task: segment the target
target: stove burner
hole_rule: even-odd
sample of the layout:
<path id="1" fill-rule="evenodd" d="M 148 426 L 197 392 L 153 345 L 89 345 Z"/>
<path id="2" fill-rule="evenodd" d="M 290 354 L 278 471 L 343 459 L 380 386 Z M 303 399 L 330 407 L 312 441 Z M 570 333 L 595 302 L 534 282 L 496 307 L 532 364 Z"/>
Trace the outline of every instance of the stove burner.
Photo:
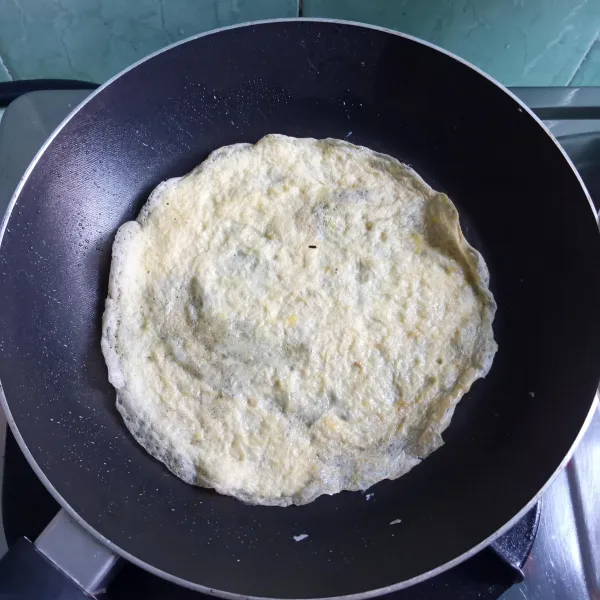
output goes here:
<path id="1" fill-rule="evenodd" d="M 522 568 L 533 544 L 537 530 L 541 510 L 539 502 L 523 519 L 486 549 L 460 565 L 436 577 L 416 586 L 389 595 L 386 600 L 443 600 L 447 598 L 466 600 L 489 600 L 496 599 L 513 584 L 523 580 Z M 2 504 L 6 538 L 9 547 L 23 535 L 33 540 L 38 536 L 58 511 L 60 507 L 37 478 L 21 452 L 10 430 L 7 434 Z M 142 597 L 150 600 L 166 598 L 173 600 L 199 600 L 204 595 L 174 585 L 130 564 L 126 564 L 110 586 L 102 600 L 128 600 L 133 597 Z"/>

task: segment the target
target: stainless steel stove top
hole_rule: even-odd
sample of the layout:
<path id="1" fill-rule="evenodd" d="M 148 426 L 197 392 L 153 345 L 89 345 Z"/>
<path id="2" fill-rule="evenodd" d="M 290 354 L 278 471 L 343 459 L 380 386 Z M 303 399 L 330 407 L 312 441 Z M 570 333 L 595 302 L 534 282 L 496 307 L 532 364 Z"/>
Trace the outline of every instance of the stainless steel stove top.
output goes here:
<path id="1" fill-rule="evenodd" d="M 539 529 L 532 551 L 524 567 L 525 581 L 512 587 L 502 596 L 502 600 L 530 599 L 534 600 L 600 600 L 600 408 L 596 414 L 573 458 L 544 494 Z M 521 88 L 512 90 L 540 115 L 572 159 L 585 181 L 597 207 L 600 206 L 600 88 Z M 84 91 L 46 91 L 27 94 L 11 104 L 0 122 L 0 216 L 4 212 L 17 183 L 36 152 L 57 125 L 89 93 Z M 6 423 L 0 411 L 0 490 L 2 483 Z M 0 512 L 0 557 L 7 547 Z M 565 398 L 565 411 L 569 406 L 569 399 Z"/>

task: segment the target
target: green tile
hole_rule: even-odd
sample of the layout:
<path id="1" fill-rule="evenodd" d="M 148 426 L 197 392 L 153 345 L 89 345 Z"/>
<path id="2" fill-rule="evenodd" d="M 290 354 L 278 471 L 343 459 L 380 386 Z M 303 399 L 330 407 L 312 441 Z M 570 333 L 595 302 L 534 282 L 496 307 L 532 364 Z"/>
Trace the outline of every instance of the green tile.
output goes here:
<path id="1" fill-rule="evenodd" d="M 44 77 L 73 78 L 102 82 L 131 63 L 166 45 L 194 34 L 223 26 L 252 20 L 297 15 L 297 0 L 52 0 L 0 0 L 0 55 L 15 79 Z"/>
<path id="2" fill-rule="evenodd" d="M 5 65 L 1 56 L 0 57 L 0 82 L 4 82 L 9 81 L 12 79 Z"/>
<path id="3" fill-rule="evenodd" d="M 452 51 L 477 65 L 507 85 L 565 85 L 570 81 L 600 30 L 600 2 L 595 0 L 399 0 L 304 0 L 303 9 L 304 16 L 339 18 L 381 25 L 415 35 Z"/>
<path id="4" fill-rule="evenodd" d="M 570 85 L 577 86 L 596 86 L 600 85 L 600 42 L 596 41 L 592 46 L 582 62 L 579 68 L 571 80 Z"/>

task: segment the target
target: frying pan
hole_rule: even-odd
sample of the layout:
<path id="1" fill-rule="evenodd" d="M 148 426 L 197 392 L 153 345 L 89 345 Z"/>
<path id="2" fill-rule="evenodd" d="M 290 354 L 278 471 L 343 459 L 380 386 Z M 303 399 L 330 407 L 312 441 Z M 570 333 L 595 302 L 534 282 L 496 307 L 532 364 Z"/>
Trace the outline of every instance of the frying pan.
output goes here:
<path id="1" fill-rule="evenodd" d="M 46 556 L 72 574 L 72 561 L 87 562 L 81 540 L 118 555 L 179 584 L 222 597 L 316 598 L 344 596 L 364 598 L 400 589 L 443 571 L 478 551 L 523 515 L 570 456 L 592 414 L 600 364 L 600 236 L 590 199 L 569 159 L 535 116 L 504 88 L 466 62 L 419 40 L 383 29 L 342 22 L 296 19 L 249 24 L 199 36 L 152 55 L 106 83 L 67 118 L 39 153 L 20 184 L 4 222 L 0 258 L 0 374 L 9 424 L 34 470 L 65 510 L 37 547 L 23 541 L 3 562 L 4 588 L 21 591 L 33 580 L 43 580 L 46 595 L 54 591 Z M 114 235 L 120 224 L 135 217 L 151 190 L 164 179 L 185 174 L 218 147 L 236 142 L 253 142 L 272 131 L 298 137 L 337 137 L 389 154 L 413 166 L 434 188 L 446 192 L 459 207 L 466 237 L 484 254 L 491 273 L 491 286 L 499 307 L 493 329 L 500 348 L 488 378 L 478 381 L 460 403 L 442 447 L 406 476 L 374 486 L 369 503 L 361 493 L 343 493 L 296 508 L 255 507 L 181 482 L 137 445 L 120 420 L 100 349 L 101 322 Z M 76 557 L 66 536 L 79 535 Z M 22 572 L 35 568 L 44 570 L 25 577 Z"/>

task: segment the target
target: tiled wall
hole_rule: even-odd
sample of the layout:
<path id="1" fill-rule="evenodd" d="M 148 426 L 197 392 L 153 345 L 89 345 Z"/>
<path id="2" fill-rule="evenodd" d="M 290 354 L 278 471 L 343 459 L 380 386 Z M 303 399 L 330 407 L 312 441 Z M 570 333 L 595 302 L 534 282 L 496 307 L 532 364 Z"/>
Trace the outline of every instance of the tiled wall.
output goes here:
<path id="1" fill-rule="evenodd" d="M 292 17 L 297 15 L 297 0 L 0 0 L 0 56 L 10 77 L 16 79 L 50 77 L 88 80 L 100 83 L 138 59 L 166 45 L 197 33 L 230 24 L 275 17 Z"/>
<path id="2" fill-rule="evenodd" d="M 440 45 L 468 59 L 508 85 L 600 85 L 600 45 L 597 41 L 600 24 L 600 0 L 303 0 L 301 5 L 304 16 L 340 18 L 372 23 L 410 33 Z M 84 79 L 101 82 L 139 58 L 174 41 L 217 27 L 257 19 L 297 16 L 299 0 L 0 0 L 0 80 L 48 77 Z"/>

